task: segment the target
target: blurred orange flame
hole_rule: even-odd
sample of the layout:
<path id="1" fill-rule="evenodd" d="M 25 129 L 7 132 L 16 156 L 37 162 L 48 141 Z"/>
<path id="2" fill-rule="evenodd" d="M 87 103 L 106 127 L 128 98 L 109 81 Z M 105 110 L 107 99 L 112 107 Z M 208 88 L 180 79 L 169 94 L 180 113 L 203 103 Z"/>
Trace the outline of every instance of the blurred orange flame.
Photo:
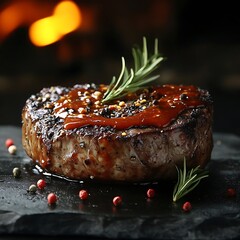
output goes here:
<path id="1" fill-rule="evenodd" d="M 79 8 L 74 2 L 66 0 L 59 3 L 54 7 L 53 15 L 39 20 L 35 22 L 30 26 L 29 31 L 29 36 L 32 43 L 37 46 L 44 46 L 49 45 L 61 39 L 64 35 L 69 33 L 77 29 L 81 24 L 82 20 L 82 16 Z"/>
<path id="2" fill-rule="evenodd" d="M 0 15 L 0 20 L 1 34 L 0 34 L 1 36 L 5 36 L 7 35 L 18 27 L 20 20 L 21 17 L 18 10 L 18 6 L 16 5 L 11 5 L 3 10 Z"/>
<path id="3" fill-rule="evenodd" d="M 27 26 L 28 26 L 33 22 L 44 17 L 48 16 L 52 13 L 52 9 L 53 7 L 51 3 L 34 1 L 28 0 L 9 0 L 5 6 L 1 9 L 0 10 L 0 42 L 4 40 L 13 32 L 20 27 Z"/>

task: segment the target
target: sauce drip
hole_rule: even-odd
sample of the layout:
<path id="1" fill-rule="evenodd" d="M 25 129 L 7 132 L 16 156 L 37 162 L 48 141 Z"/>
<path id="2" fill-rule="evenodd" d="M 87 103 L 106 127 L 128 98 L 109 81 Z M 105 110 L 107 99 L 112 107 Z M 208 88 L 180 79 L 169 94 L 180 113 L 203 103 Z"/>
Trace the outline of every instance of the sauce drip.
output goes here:
<path id="1" fill-rule="evenodd" d="M 64 129 L 71 129 L 78 128 L 89 125 L 108 126 L 121 130 L 136 126 L 153 126 L 161 128 L 165 127 L 173 120 L 177 118 L 180 113 L 187 109 L 192 108 L 200 107 L 205 105 L 204 100 L 201 99 L 201 90 L 194 86 L 164 85 L 160 87 L 155 87 L 148 91 L 143 101 L 141 96 L 142 92 L 136 94 L 135 98 L 133 100 L 133 95 L 125 97 L 122 108 L 119 106 L 121 101 L 116 101 L 111 105 L 101 105 L 101 100 L 105 89 L 104 85 L 101 85 L 98 91 L 91 89 L 77 88 L 72 90 L 67 94 L 60 98 L 55 105 L 54 111 L 60 116 L 64 117 Z M 135 113 L 127 112 L 130 114 L 124 114 L 124 110 L 130 109 L 130 106 L 137 106 Z M 112 115 L 105 116 L 100 112 L 104 111 L 112 111 Z M 122 115 L 113 115 L 118 111 L 122 112 Z"/>

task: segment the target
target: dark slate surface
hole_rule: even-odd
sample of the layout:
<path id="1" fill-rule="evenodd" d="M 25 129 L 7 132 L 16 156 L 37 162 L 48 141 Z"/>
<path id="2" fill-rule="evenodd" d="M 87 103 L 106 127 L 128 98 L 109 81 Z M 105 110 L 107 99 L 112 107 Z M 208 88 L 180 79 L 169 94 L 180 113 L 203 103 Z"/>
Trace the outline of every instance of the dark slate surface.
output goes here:
<path id="1" fill-rule="evenodd" d="M 0 129 L 0 234 L 6 236 L 18 236 L 25 235 L 46 236 L 67 235 L 94 238 L 133 239 L 240 239 L 240 191 L 239 187 L 240 179 L 240 138 L 231 134 L 214 134 L 214 148 L 211 161 L 208 166 L 210 173 L 210 177 L 202 181 L 198 188 L 174 205 L 171 200 L 173 182 L 161 182 L 153 184 L 138 184 L 124 185 L 90 182 L 72 182 L 54 177 L 44 175 L 38 171 L 25 154 L 21 145 L 21 132 L 20 128 L 3 125 Z M 48 186 L 42 191 L 38 190 L 35 195 L 26 191 L 30 185 L 36 183 L 39 178 L 45 178 Z M 9 137 L 13 138 L 18 148 L 18 153 L 14 156 L 10 155 L 5 146 L 5 140 Z M 49 192 L 55 192 L 59 199 L 55 207 L 48 207 L 46 197 Z M 78 198 L 78 193 L 81 188 L 87 189 L 90 194 L 89 199 L 83 202 Z M 116 195 L 121 195 L 123 199 L 123 206 L 115 208 L 112 204 L 112 198 Z M 227 187 L 233 187 L 237 189 L 237 196 L 231 199 L 225 195 Z M 193 209 L 190 213 L 183 212 L 181 206 L 186 200 L 191 201 Z M 157 195 L 153 200 L 146 199 L 146 192 L 149 187 L 155 188 Z M 21 178 L 15 179 L 12 175 L 12 170 L 16 166 L 22 170 Z"/>

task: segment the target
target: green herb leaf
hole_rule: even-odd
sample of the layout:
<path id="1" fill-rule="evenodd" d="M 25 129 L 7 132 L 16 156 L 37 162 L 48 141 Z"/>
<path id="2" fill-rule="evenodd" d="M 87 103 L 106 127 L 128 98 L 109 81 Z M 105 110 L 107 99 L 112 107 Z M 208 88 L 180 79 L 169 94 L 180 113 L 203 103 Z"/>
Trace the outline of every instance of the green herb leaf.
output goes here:
<path id="1" fill-rule="evenodd" d="M 119 99 L 123 97 L 129 93 L 135 92 L 140 89 L 144 87 L 151 82 L 159 78 L 159 75 L 150 76 L 153 72 L 155 70 L 159 67 L 160 61 L 161 63 L 163 59 L 158 51 L 158 41 L 159 40 L 155 39 L 154 54 L 149 57 L 148 56 L 147 42 L 145 36 L 143 39 L 143 49 L 141 50 L 138 48 L 133 48 L 132 51 L 134 62 L 134 71 L 131 67 L 129 71 L 125 64 L 125 60 L 122 56 L 122 68 L 119 77 L 117 78 L 114 76 L 109 86 L 102 99 L 102 103 L 106 103 L 113 100 Z"/>
<path id="2" fill-rule="evenodd" d="M 178 175 L 178 179 L 177 183 L 174 188 L 173 195 L 173 201 L 175 202 L 187 194 L 194 189 L 195 189 L 202 179 L 208 177 L 208 171 L 199 168 L 201 167 L 199 166 L 188 171 L 187 172 L 186 163 L 186 158 L 184 158 L 184 160 L 183 169 L 179 169 L 177 166 L 176 168 Z"/>

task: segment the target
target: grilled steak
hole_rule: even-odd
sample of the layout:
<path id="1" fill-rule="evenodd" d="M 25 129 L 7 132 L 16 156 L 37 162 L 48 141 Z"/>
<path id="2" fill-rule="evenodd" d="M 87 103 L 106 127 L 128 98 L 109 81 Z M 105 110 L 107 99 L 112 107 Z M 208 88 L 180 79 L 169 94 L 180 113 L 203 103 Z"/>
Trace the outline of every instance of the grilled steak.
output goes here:
<path id="1" fill-rule="evenodd" d="M 130 94 L 120 101 L 115 101 L 110 104 L 101 104 L 102 93 L 107 90 L 105 85 L 98 86 L 86 84 L 88 85 L 77 85 L 71 88 L 57 87 L 46 88 L 28 99 L 22 113 L 22 141 L 27 154 L 39 165 L 44 169 L 52 173 L 72 179 L 86 179 L 93 178 L 99 180 L 107 180 L 132 182 L 153 181 L 172 178 L 176 176 L 176 165 L 181 167 L 185 156 L 188 168 L 199 165 L 203 168 L 210 159 L 213 144 L 212 139 L 212 102 L 208 92 L 192 86 L 183 86 L 167 85 L 159 87 L 153 87 Z"/>

